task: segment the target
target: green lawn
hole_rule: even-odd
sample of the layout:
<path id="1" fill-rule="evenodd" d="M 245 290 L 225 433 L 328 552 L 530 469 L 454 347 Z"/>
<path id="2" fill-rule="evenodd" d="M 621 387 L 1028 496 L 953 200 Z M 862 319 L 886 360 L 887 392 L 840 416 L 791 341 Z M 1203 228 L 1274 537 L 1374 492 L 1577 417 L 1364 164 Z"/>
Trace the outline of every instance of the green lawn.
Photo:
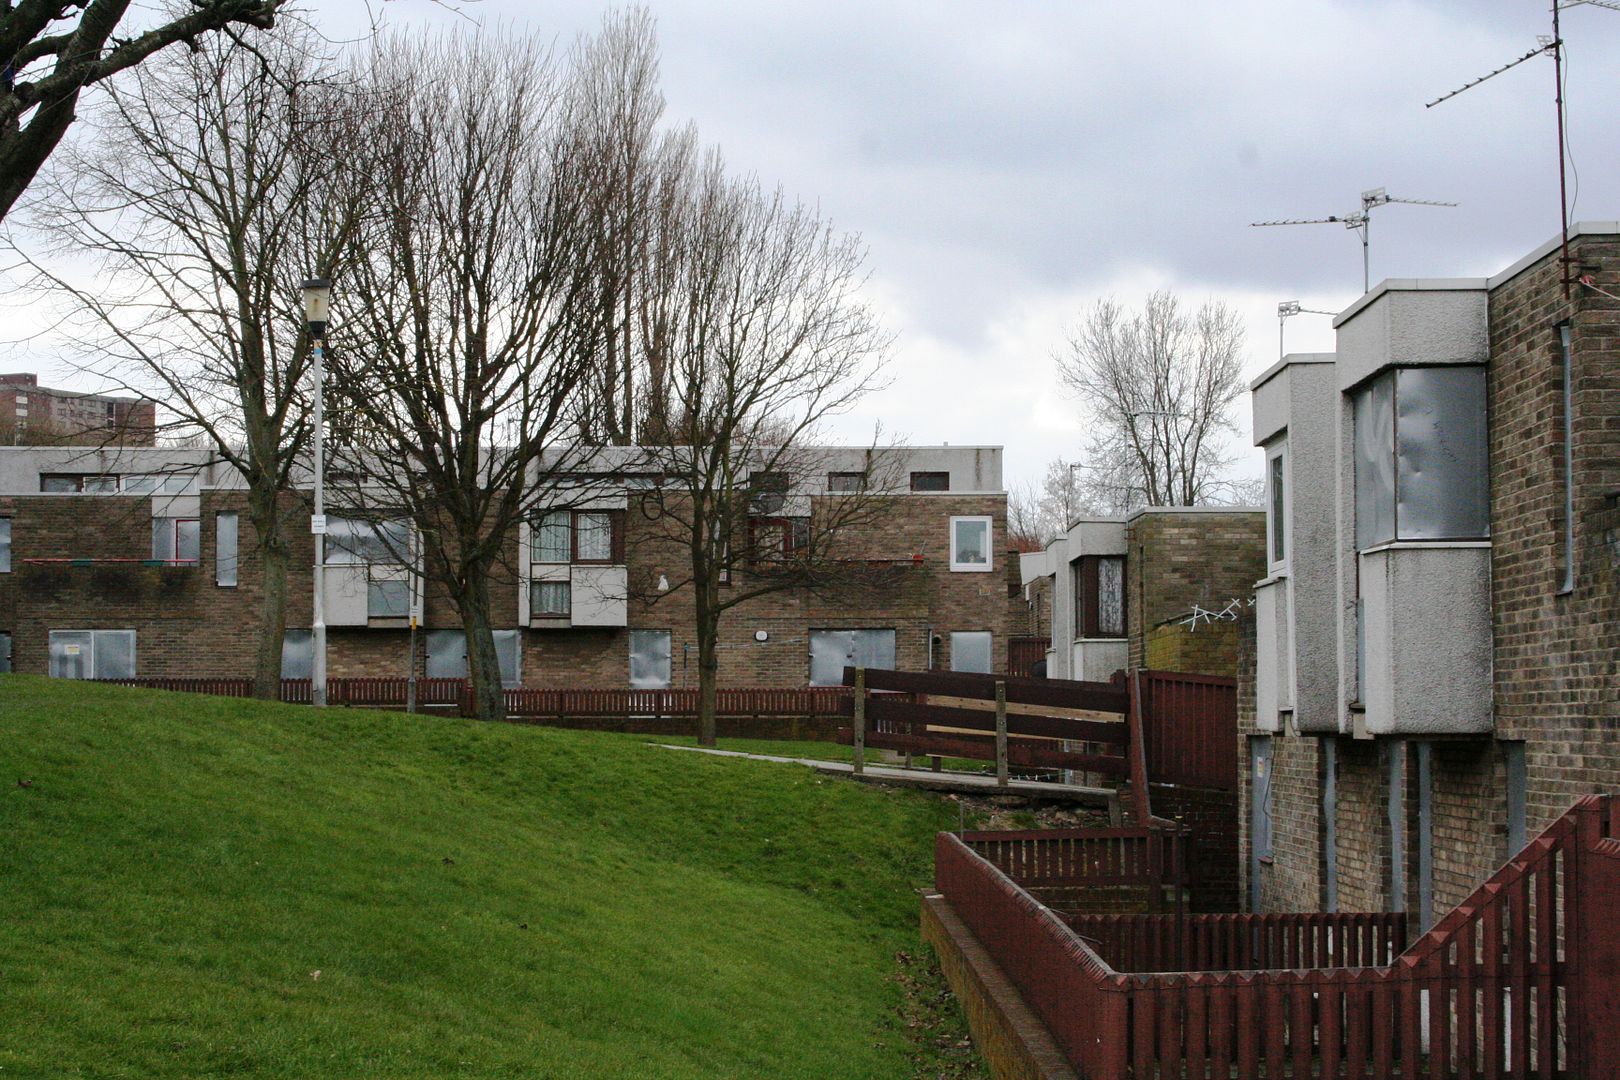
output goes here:
<path id="1" fill-rule="evenodd" d="M 806 769 L 669 752 L 620 736 L 340 709 L 330 711 L 0 675 L 0 1077 L 441 1077 L 907 1077 L 937 1072 L 934 1043 L 962 1038 L 957 1017 L 924 1039 L 908 1028 L 895 954 L 919 952 L 915 887 L 931 878 L 931 834 L 956 820 L 953 804 L 821 777 Z"/>

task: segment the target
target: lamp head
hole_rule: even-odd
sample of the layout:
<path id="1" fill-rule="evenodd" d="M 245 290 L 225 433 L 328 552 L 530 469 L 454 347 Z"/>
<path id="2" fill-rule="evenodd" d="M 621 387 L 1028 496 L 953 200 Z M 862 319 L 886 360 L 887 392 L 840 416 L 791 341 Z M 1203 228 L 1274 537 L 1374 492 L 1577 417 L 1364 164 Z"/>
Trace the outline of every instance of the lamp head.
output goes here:
<path id="1" fill-rule="evenodd" d="M 331 288 L 331 280 L 324 278 L 310 278 L 303 283 L 302 292 L 304 315 L 306 324 L 312 337 L 323 337 L 329 320 L 329 304 Z"/>

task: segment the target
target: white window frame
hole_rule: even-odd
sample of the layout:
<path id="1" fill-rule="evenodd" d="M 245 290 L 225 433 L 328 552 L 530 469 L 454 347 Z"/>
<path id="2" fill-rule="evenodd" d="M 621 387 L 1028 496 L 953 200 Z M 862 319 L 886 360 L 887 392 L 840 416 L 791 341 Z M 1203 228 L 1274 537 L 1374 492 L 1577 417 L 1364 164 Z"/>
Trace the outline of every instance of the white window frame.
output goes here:
<path id="1" fill-rule="evenodd" d="M 1291 456 L 1288 452 L 1287 438 L 1283 438 L 1267 450 L 1265 470 L 1265 501 L 1267 528 L 1266 539 L 1267 567 L 1274 573 L 1286 571 L 1292 549 L 1292 540 L 1290 524 L 1292 499 L 1291 494 Z M 1274 462 L 1280 462 L 1280 493 L 1274 490 Z M 1279 539 L 1282 547 L 1281 558 L 1276 555 Z"/>
<path id="2" fill-rule="evenodd" d="M 949 567 L 951 572 L 994 572 L 994 532 L 993 517 L 986 515 L 952 516 L 949 520 Z M 983 563 L 958 561 L 958 531 L 959 525 L 983 523 L 985 530 L 985 558 Z"/>

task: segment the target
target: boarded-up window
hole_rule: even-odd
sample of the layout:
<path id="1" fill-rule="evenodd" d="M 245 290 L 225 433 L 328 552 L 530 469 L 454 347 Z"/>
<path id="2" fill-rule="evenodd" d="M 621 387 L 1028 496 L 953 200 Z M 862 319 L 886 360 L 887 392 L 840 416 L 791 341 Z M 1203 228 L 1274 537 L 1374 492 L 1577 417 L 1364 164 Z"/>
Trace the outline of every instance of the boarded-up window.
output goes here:
<path id="1" fill-rule="evenodd" d="M 428 678 L 467 678 L 469 670 L 465 637 L 463 631 L 447 630 L 432 630 L 426 634 L 427 653 L 426 674 Z M 521 630 L 494 630 L 493 635 L 502 685 L 509 688 L 521 685 L 520 657 L 521 651 Z"/>
<path id="2" fill-rule="evenodd" d="M 307 629 L 289 629 L 285 631 L 282 648 L 281 679 L 308 679 L 312 677 L 313 665 L 313 646 L 312 631 Z"/>
<path id="3" fill-rule="evenodd" d="M 670 687 L 671 681 L 672 633 L 666 630 L 634 630 L 629 633 L 630 658 L 629 663 L 629 674 L 630 686 L 637 689 L 660 689 Z"/>
<path id="4" fill-rule="evenodd" d="M 11 519 L 0 517 L 0 573 L 9 573 L 12 569 L 12 530 Z"/>
<path id="5" fill-rule="evenodd" d="M 72 630 L 68 631 L 50 631 L 48 640 L 49 658 L 49 673 L 52 677 L 71 679 L 118 679 L 135 677 L 136 632 L 132 630 L 102 630 L 86 631 Z"/>
<path id="6" fill-rule="evenodd" d="M 992 636 L 990 632 L 953 632 L 950 636 L 951 660 L 951 670 L 959 672 L 988 673 L 992 672 Z"/>
<path id="7" fill-rule="evenodd" d="M 368 581 L 368 618 L 407 618 L 410 613 L 410 592 L 409 581 L 402 579 L 382 579 Z"/>
<path id="8" fill-rule="evenodd" d="M 239 554 L 239 524 L 237 512 L 221 512 L 216 514 L 216 584 L 223 587 L 237 586 Z"/>
<path id="9" fill-rule="evenodd" d="M 892 629 L 853 629 L 849 630 L 812 630 L 810 636 L 810 684 L 814 686 L 841 685 L 845 666 L 891 670 L 895 668 L 896 632 Z"/>

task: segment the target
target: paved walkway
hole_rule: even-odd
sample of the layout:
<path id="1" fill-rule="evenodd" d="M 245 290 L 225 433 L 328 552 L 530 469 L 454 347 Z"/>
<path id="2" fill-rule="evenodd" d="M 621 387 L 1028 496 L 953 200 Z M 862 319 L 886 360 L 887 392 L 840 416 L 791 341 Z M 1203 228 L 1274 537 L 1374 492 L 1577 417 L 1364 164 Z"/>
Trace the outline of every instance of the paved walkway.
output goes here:
<path id="1" fill-rule="evenodd" d="M 1117 800 L 1117 792 L 1111 789 L 1011 778 L 1005 788 L 998 786 L 994 774 L 934 771 L 881 765 L 867 764 L 862 774 L 856 776 L 851 762 L 769 755 L 682 745 L 656 744 L 666 749 L 753 760 L 803 765 L 825 773 L 847 776 L 864 782 L 977 795 L 1009 794 L 1042 801 L 1075 802 L 1107 807 Z"/>

